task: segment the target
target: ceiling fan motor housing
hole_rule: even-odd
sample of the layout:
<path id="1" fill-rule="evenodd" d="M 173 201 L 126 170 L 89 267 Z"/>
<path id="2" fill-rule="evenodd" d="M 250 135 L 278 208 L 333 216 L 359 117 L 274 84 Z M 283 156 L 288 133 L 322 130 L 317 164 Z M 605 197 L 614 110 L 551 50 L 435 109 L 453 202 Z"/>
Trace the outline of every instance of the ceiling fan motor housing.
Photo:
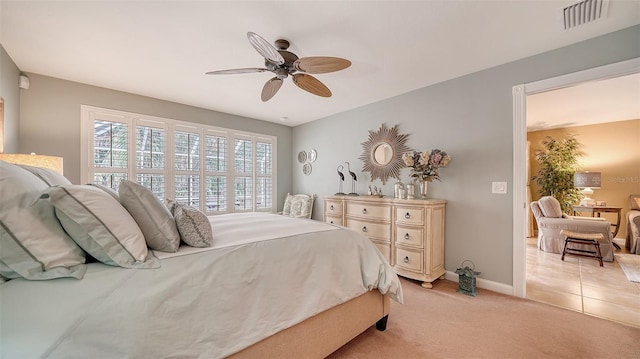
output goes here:
<path id="1" fill-rule="evenodd" d="M 285 50 L 278 50 L 278 53 L 283 57 L 285 62 L 283 64 L 279 65 L 273 63 L 268 60 L 265 60 L 265 67 L 270 71 L 275 72 L 278 77 L 282 79 L 286 78 L 288 74 L 294 74 L 297 70 L 294 66 L 294 62 L 300 58 L 293 53 Z M 286 41 L 285 39 L 280 41 Z"/>

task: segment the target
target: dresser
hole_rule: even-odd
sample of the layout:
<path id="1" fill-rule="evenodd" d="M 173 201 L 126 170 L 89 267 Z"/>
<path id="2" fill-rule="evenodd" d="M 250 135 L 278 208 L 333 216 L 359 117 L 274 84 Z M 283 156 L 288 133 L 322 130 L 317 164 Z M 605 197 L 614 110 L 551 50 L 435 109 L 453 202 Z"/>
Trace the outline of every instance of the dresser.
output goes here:
<path id="1" fill-rule="evenodd" d="M 326 196 L 324 200 L 324 221 L 346 227 L 362 233 L 370 239 L 387 259 L 397 273 L 402 276 L 413 279 L 423 281 L 422 286 L 426 288 L 432 288 L 432 282 L 445 275 L 444 260 L 444 240 L 445 210 L 446 200 L 413 200 L 386 198 L 381 198 L 373 196 Z"/>

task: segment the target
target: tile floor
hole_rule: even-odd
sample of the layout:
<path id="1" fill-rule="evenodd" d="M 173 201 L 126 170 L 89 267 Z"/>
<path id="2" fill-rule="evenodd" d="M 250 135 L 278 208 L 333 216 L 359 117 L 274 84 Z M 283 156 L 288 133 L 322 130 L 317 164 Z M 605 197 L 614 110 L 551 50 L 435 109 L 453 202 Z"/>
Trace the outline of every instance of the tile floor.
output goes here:
<path id="1" fill-rule="evenodd" d="M 548 253 L 538 250 L 536 243 L 536 238 L 527 238 L 527 263 L 526 267 L 527 279 L 526 289 L 527 298 L 587 314 L 618 322 L 640 328 L 640 283 L 630 282 L 616 261 L 612 262 L 604 262 L 604 268 L 600 267 L 597 260 L 583 257 L 566 255 L 564 263 L 561 259 L 561 254 Z M 628 253 L 624 248 L 624 242 L 617 239 L 617 243 L 622 245 L 623 249 L 614 253 Z"/>

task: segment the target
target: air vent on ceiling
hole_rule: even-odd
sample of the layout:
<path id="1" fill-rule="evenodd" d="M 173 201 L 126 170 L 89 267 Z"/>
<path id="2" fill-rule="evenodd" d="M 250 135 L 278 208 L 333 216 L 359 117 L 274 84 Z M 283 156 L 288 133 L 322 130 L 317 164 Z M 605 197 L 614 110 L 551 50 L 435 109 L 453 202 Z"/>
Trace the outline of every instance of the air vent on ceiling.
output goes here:
<path id="1" fill-rule="evenodd" d="M 606 17 L 608 9 L 609 0 L 583 0 L 568 5 L 561 9 L 562 15 L 561 13 L 564 29 L 566 30 Z"/>

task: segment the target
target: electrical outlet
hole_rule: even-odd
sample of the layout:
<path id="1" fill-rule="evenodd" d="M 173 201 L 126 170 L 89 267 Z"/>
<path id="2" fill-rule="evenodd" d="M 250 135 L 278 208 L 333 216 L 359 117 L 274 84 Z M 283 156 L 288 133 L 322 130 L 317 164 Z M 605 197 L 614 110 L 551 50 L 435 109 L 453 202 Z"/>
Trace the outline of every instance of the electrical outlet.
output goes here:
<path id="1" fill-rule="evenodd" d="M 492 182 L 492 193 L 497 194 L 506 194 L 507 192 L 507 182 Z"/>

